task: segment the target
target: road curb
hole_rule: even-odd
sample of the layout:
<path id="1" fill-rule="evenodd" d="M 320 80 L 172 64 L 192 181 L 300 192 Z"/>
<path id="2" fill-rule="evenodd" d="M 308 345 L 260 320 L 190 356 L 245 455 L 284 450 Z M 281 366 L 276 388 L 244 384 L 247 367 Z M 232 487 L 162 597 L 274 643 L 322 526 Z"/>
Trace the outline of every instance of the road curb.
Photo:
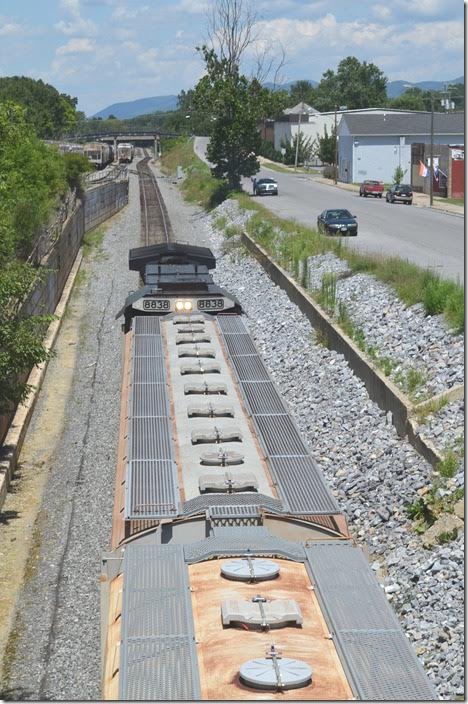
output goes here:
<path id="1" fill-rule="evenodd" d="M 19 457 L 24 440 L 44 379 L 48 364 L 47 360 L 31 370 L 27 383 L 35 387 L 27 398 L 26 402 L 18 407 L 3 444 L 0 466 L 0 511 L 4 503 L 9 485 Z M 53 349 L 56 340 L 62 323 L 64 313 L 72 291 L 75 280 L 83 259 L 82 248 L 80 248 L 74 263 L 67 278 L 61 297 L 53 314 L 58 317 L 52 321 L 48 328 L 44 341 L 44 347 L 49 351 Z"/>
<path id="2" fill-rule="evenodd" d="M 308 319 L 314 328 L 319 330 L 327 338 L 330 348 L 342 354 L 353 371 L 363 382 L 371 399 L 383 410 L 391 413 L 393 424 L 401 437 L 406 436 L 413 447 L 420 454 L 435 468 L 443 457 L 431 441 L 420 435 L 418 425 L 413 417 L 415 408 L 413 404 L 383 372 L 367 359 L 356 345 L 333 321 L 328 315 L 286 271 L 272 260 L 266 251 L 244 232 L 242 236 L 242 242 L 262 266 L 273 281 L 285 291 L 292 302 L 296 304 Z M 461 385 L 438 396 L 449 396 L 450 400 L 462 397 L 465 388 Z M 423 403 L 430 403 L 431 398 Z"/>

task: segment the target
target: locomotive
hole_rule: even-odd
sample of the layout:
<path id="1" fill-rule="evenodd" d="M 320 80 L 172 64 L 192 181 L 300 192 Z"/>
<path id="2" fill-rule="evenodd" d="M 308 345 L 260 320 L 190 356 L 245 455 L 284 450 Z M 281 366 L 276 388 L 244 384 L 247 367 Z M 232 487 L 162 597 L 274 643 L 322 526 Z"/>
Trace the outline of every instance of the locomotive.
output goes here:
<path id="1" fill-rule="evenodd" d="M 133 159 L 134 153 L 134 148 L 132 144 L 128 143 L 119 143 L 117 146 L 117 159 L 119 163 L 131 163 Z"/>
<path id="2" fill-rule="evenodd" d="M 351 538 L 345 514 L 339 507 L 272 380 L 247 329 L 240 301 L 213 281 L 214 255 L 206 248 L 172 243 L 132 249 L 129 268 L 140 273 L 141 287 L 129 295 L 118 315 L 123 317 L 123 376 L 111 551 L 102 555 L 102 697 L 106 700 L 250 700 L 257 699 L 326 700 L 435 700 L 435 693 L 363 553 Z"/>

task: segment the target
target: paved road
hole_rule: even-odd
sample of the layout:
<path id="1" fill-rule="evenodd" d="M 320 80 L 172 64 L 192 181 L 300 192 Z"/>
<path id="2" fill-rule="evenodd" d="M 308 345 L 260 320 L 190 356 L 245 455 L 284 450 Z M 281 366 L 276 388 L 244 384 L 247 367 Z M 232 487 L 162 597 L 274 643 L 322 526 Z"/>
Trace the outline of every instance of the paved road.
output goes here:
<path id="1" fill-rule="evenodd" d="M 464 281 L 464 217 L 428 208 L 386 203 L 385 199 L 359 198 L 359 193 L 319 182 L 312 177 L 304 174 L 285 174 L 263 167 L 257 177 L 274 177 L 278 183 L 280 196 L 276 197 L 258 197 L 261 203 L 280 216 L 296 220 L 300 223 L 315 227 L 318 213 L 327 208 L 336 207 L 346 208 L 358 218 L 359 232 L 357 239 L 348 240 L 349 245 L 360 250 L 397 256 L 410 260 L 421 266 L 430 268 L 448 278 Z M 195 138 L 195 152 L 203 159 L 208 138 Z M 244 189 L 251 192 L 250 179 L 244 179 L 243 184 Z"/>

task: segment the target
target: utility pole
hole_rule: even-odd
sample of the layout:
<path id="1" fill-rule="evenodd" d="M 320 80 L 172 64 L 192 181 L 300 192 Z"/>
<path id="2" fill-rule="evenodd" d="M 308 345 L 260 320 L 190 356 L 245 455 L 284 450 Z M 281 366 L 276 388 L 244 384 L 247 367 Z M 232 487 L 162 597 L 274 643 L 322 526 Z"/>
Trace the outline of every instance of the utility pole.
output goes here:
<path id="1" fill-rule="evenodd" d="M 431 111 L 430 134 L 430 207 L 434 206 L 433 205 L 433 179 L 434 175 L 433 166 L 433 160 L 434 138 L 434 97 L 431 93 Z"/>
<path id="2" fill-rule="evenodd" d="M 335 186 L 337 184 L 338 154 L 337 130 L 337 113 L 338 107 L 335 103 L 334 124 L 335 146 L 335 159 L 334 176 L 334 182 Z"/>
<path id="3" fill-rule="evenodd" d="M 299 143 L 301 131 L 300 130 L 301 120 L 302 110 L 302 106 L 299 113 L 298 128 L 298 130 L 296 140 L 295 161 L 294 170 L 296 173 L 298 162 Z"/>

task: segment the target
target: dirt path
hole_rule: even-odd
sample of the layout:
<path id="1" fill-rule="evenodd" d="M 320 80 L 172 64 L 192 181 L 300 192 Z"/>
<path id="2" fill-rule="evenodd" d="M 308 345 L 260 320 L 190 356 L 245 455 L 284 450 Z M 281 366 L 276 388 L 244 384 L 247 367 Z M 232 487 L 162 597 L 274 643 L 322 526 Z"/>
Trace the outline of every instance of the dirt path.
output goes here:
<path id="1" fill-rule="evenodd" d="M 0 514 L 0 560 L 2 567 L 0 574 L 0 653 L 6 652 L 0 664 L 0 682 L 4 671 L 8 677 L 9 660 L 15 645 L 16 625 L 14 621 L 17 600 L 23 583 L 28 581 L 34 574 L 41 543 L 41 527 L 46 518 L 44 507 L 41 511 L 44 490 L 54 458 L 57 445 L 64 430 L 67 403 L 69 399 L 76 363 L 78 342 L 85 308 L 79 286 L 75 286 L 70 298 L 55 349 L 55 355 L 49 364 L 45 382 L 42 388 L 36 409 L 21 452 L 20 460 L 3 508 Z M 87 266 L 85 259 L 81 271 Z M 13 634 L 8 644 L 10 630 Z"/>

